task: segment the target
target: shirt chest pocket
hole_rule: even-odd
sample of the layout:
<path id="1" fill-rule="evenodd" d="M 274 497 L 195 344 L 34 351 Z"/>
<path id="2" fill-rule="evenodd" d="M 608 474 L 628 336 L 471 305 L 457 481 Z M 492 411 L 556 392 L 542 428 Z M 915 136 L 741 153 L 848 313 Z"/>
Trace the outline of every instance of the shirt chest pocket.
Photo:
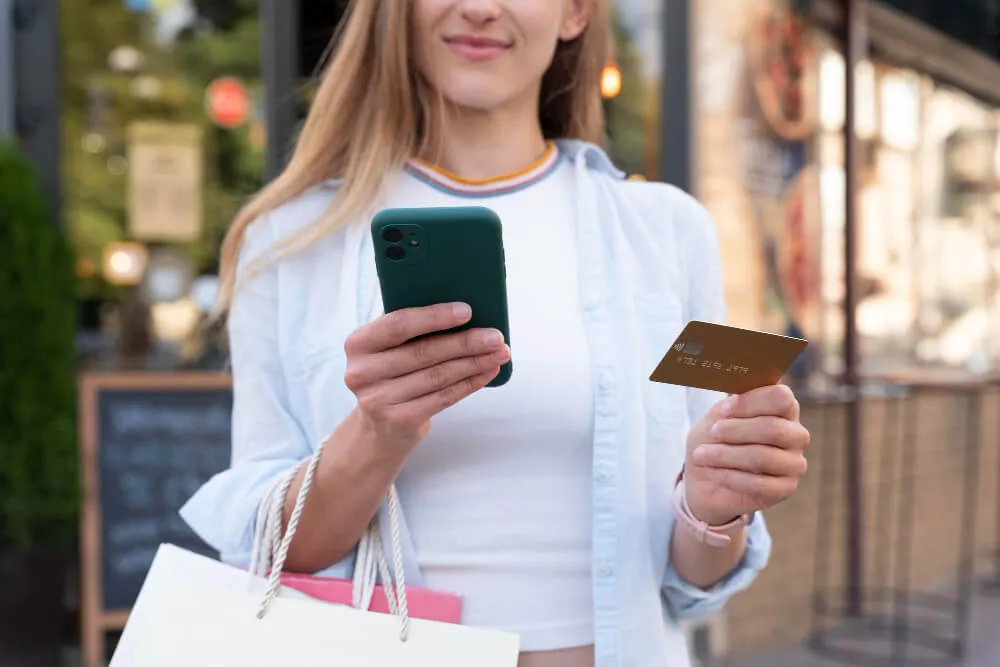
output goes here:
<path id="1" fill-rule="evenodd" d="M 644 375 L 648 378 L 681 332 L 685 323 L 680 302 L 674 295 L 663 293 L 648 293 L 636 296 L 636 307 L 640 324 L 641 353 Z M 647 409 L 647 421 L 653 437 L 662 436 L 664 428 L 676 428 L 684 424 L 686 417 L 686 393 L 684 387 L 648 381 L 644 385 L 644 397 Z"/>

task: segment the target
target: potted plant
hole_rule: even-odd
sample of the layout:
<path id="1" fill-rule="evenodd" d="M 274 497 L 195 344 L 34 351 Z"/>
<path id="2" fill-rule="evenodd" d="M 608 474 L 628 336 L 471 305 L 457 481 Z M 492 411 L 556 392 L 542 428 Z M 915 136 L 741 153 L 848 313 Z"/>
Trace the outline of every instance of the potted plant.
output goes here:
<path id="1" fill-rule="evenodd" d="M 68 242 L 54 223 L 30 162 L 22 156 L 14 144 L 0 142 L 0 582 L 0 647 L 4 647 L 0 659 L 9 657 L 12 646 L 22 649 L 57 648 L 65 620 L 64 604 L 66 574 L 73 557 L 77 526 L 79 488 L 75 428 L 75 321 L 74 266 Z"/>

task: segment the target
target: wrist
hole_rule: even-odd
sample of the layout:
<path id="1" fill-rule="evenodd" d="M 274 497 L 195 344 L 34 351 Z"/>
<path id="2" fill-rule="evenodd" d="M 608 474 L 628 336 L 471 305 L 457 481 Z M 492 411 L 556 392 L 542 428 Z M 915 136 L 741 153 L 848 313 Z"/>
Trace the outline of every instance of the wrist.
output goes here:
<path id="1" fill-rule="evenodd" d="M 727 511 L 720 511 L 695 503 L 702 515 L 697 515 L 690 505 L 685 482 L 685 468 L 682 468 L 676 479 L 673 495 L 674 512 L 679 526 L 699 542 L 714 548 L 729 546 L 735 540 L 741 543 L 746 537 L 746 526 L 753 521 L 753 516 L 744 514 L 729 516 Z"/>
<path id="2" fill-rule="evenodd" d="M 388 469 L 394 471 L 392 477 L 401 468 L 411 448 L 405 447 L 384 436 L 360 410 L 354 409 L 329 438 L 338 442 L 339 447 L 349 452 L 351 458 L 362 468 L 370 468 Z"/>
<path id="3" fill-rule="evenodd" d="M 688 461 L 683 466 L 681 472 L 678 476 L 678 483 L 683 480 L 683 490 L 686 504 L 694 518 L 711 526 L 724 525 L 739 517 L 741 513 L 712 507 L 701 498 L 698 490 L 705 486 L 702 482 L 702 477 L 699 473 L 699 466 Z"/>
<path id="4" fill-rule="evenodd" d="M 683 490 L 685 494 L 687 505 L 692 517 L 711 526 L 719 526 L 728 524 L 741 516 L 738 512 L 730 511 L 720 511 L 711 509 L 699 501 L 696 494 L 691 494 L 686 484 Z"/>

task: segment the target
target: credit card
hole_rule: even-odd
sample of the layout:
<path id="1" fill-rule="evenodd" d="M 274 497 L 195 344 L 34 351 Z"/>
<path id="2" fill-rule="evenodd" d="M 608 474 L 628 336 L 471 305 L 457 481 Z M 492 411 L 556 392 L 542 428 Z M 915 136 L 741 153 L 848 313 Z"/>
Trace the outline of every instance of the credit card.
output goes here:
<path id="1" fill-rule="evenodd" d="M 740 394 L 765 386 L 777 384 L 808 345 L 808 340 L 699 321 L 691 321 L 686 326 L 650 376 L 652 381 L 735 394 Z"/>

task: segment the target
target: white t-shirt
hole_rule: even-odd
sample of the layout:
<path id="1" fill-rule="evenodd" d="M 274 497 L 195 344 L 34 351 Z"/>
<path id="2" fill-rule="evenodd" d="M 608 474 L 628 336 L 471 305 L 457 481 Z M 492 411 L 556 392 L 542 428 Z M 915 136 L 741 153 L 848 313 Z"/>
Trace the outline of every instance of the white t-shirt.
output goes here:
<path id="1" fill-rule="evenodd" d="M 392 191 L 387 206 L 425 207 L 482 205 L 494 210 L 501 219 L 506 260 L 513 374 L 506 386 L 484 389 L 435 417 L 429 435 L 409 457 L 396 486 L 426 586 L 462 595 L 464 624 L 519 632 L 523 651 L 550 650 L 594 643 L 591 580 L 591 511 L 593 404 L 589 351 L 580 308 L 575 233 L 574 173 L 553 144 L 541 159 L 523 172 L 487 181 L 464 181 L 424 163 L 412 163 Z"/>

